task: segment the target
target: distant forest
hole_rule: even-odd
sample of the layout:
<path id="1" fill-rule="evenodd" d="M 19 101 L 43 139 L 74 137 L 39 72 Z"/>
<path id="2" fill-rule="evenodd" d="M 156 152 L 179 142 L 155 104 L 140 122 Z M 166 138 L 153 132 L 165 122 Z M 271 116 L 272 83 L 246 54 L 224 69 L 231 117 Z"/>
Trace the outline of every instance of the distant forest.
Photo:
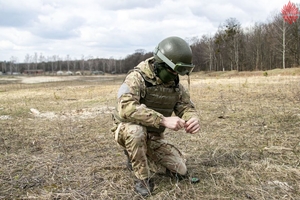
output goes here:
<path id="1" fill-rule="evenodd" d="M 193 53 L 193 63 L 196 65 L 194 71 L 227 71 L 231 70 L 244 71 L 267 70 L 278 68 L 300 67 L 300 21 L 298 20 L 294 23 L 290 24 L 284 21 L 281 14 L 277 14 L 267 23 L 259 23 L 247 28 L 242 28 L 240 22 L 235 18 L 230 18 L 220 25 L 217 31 L 214 35 L 203 35 L 199 37 L 189 38 L 185 38 L 191 46 Z M 126 73 L 140 62 L 152 56 L 153 52 L 147 52 L 142 49 L 138 49 L 133 53 L 121 59 L 84 57 L 80 59 L 73 59 L 69 56 L 63 58 L 57 55 L 46 57 L 42 54 L 26 55 L 24 61 L 18 63 L 16 58 L 12 56 L 11 60 L 7 62 L 0 62 L 1 71 L 8 74 L 17 73 L 22 73 L 29 70 L 39 70 L 45 72 L 54 73 L 58 71 L 71 71 L 75 73 L 77 71 L 98 71 L 106 73 Z"/>

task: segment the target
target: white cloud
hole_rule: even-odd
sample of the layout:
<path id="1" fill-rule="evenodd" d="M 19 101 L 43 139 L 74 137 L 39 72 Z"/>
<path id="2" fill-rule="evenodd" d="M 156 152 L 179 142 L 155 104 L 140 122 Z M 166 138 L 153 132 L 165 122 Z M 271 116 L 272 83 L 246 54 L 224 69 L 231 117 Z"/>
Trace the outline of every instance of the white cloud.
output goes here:
<path id="1" fill-rule="evenodd" d="M 144 49 L 151 52 L 159 41 L 168 36 L 175 35 L 185 38 L 190 38 L 196 36 L 200 37 L 205 34 L 214 34 L 220 24 L 224 23 L 227 19 L 232 17 L 237 19 L 244 28 L 256 22 L 265 22 L 272 12 L 281 10 L 287 0 L 276 0 L 271 2 L 266 0 L 257 1 L 247 0 L 243 1 L 231 0 L 211 0 L 207 1 L 201 0 L 117 0 L 113 1 L 101 0 L 29 0 L 25 1 L 13 0 L 0 0 L 0 60 L 9 60 L 11 56 L 18 57 L 21 63 L 24 59 L 26 54 L 42 53 L 46 56 L 59 55 L 63 57 L 67 55 L 79 58 L 83 55 L 97 57 L 111 57 L 120 58 L 132 53 L 137 49 Z"/>

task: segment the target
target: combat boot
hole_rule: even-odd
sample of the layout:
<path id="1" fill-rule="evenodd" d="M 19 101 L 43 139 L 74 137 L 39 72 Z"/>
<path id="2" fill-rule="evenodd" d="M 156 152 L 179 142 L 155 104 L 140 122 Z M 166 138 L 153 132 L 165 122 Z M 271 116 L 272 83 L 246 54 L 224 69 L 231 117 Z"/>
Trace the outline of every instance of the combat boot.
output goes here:
<path id="1" fill-rule="evenodd" d="M 138 180 L 135 185 L 135 191 L 141 195 L 145 197 L 146 196 L 152 195 L 150 194 L 152 193 L 154 188 L 154 184 L 153 180 L 149 179 L 144 179 L 146 180 Z"/>
<path id="2" fill-rule="evenodd" d="M 127 168 L 129 171 L 133 171 L 132 167 L 132 163 L 129 157 L 128 151 L 126 150 L 124 150 L 124 154 L 126 155 L 127 159 L 127 163 L 126 164 Z"/>

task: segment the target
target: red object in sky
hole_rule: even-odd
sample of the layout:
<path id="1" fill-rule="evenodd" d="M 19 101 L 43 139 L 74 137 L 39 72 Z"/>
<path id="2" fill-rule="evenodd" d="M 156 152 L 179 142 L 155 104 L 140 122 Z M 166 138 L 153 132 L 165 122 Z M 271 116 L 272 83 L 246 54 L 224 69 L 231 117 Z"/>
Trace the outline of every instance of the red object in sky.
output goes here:
<path id="1" fill-rule="evenodd" d="M 296 22 L 299 16 L 299 11 L 297 7 L 293 2 L 292 4 L 289 0 L 288 4 L 284 5 L 281 12 L 284 20 L 290 24 L 293 24 L 291 23 Z"/>

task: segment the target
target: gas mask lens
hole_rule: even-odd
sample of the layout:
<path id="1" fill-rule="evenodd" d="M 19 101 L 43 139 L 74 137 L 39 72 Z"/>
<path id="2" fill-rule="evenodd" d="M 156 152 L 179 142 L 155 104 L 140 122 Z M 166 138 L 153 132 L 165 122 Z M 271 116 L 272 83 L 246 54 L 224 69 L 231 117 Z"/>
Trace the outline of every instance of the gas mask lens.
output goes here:
<path id="1" fill-rule="evenodd" d="M 183 75 L 189 75 L 193 70 L 195 66 L 191 64 L 177 63 L 174 68 L 174 72 L 175 70 L 178 74 Z"/>

